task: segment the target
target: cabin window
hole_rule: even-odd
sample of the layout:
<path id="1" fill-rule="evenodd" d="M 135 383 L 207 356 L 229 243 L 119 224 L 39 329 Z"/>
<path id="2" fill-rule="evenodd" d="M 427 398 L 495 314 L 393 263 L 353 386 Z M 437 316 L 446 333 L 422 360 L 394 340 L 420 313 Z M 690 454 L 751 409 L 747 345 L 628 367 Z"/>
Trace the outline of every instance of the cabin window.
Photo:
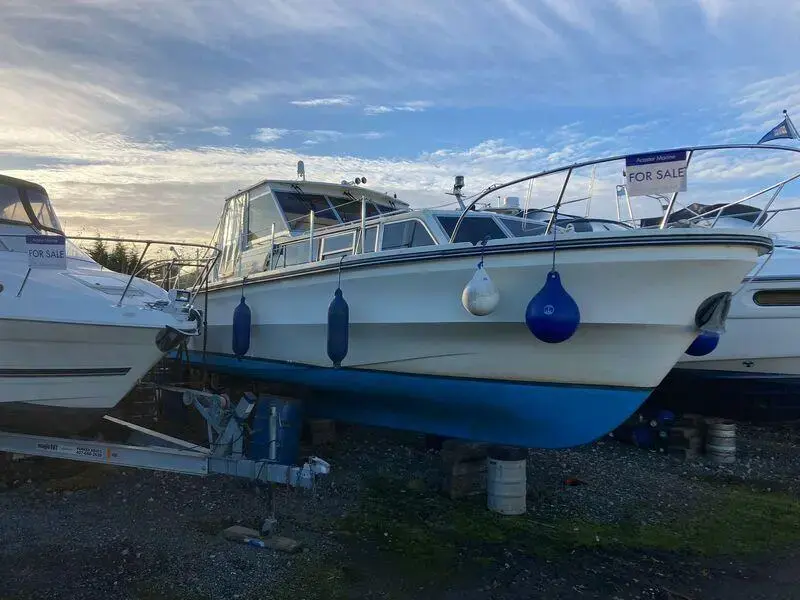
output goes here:
<path id="1" fill-rule="evenodd" d="M 363 250 L 364 253 L 374 252 L 376 248 L 377 234 L 377 226 L 366 227 L 365 236 L 365 240 Z"/>
<path id="2" fill-rule="evenodd" d="M 352 222 L 360 220 L 361 216 L 361 198 L 353 197 L 328 197 L 330 201 L 337 211 L 341 218 L 345 222 Z M 369 200 L 366 200 L 366 217 L 369 218 L 380 215 L 379 207 Z"/>
<path id="3" fill-rule="evenodd" d="M 355 236 L 355 232 L 352 231 L 347 233 L 328 236 L 323 238 L 321 259 L 353 254 L 353 249 Z"/>
<path id="4" fill-rule="evenodd" d="M 287 219 L 291 231 L 308 231 L 310 227 L 309 214 L 313 209 L 315 215 L 315 227 L 324 227 L 339 224 L 340 222 L 336 213 L 324 196 L 316 194 L 309 194 L 296 192 L 272 191 L 276 198 Z"/>
<path id="5" fill-rule="evenodd" d="M 388 250 L 402 248 L 420 247 L 435 244 L 434 240 L 425 228 L 422 222 L 417 219 L 383 224 L 382 250 Z"/>
<path id="6" fill-rule="evenodd" d="M 59 232 L 63 231 L 60 223 L 51 206 L 48 196 L 40 190 L 29 188 L 24 190 L 35 218 L 43 228 Z"/>
<path id="7" fill-rule="evenodd" d="M 376 206 L 381 213 L 389 213 L 393 212 L 397 210 L 398 209 L 393 206 L 386 206 L 378 204 Z"/>
<path id="8" fill-rule="evenodd" d="M 19 189 L 13 186 L 0 184 L 0 219 L 20 223 L 31 224 L 30 218 L 26 211 L 23 203 L 20 197 Z"/>
<path id="9" fill-rule="evenodd" d="M 782 290 L 762 290 L 754 293 L 753 297 L 754 303 L 760 306 L 800 306 L 800 290 L 784 289 Z"/>
<path id="10" fill-rule="evenodd" d="M 249 230 L 248 241 L 267 238 L 271 235 L 273 223 L 277 234 L 285 230 L 281 216 L 277 211 L 272 197 L 268 188 L 264 191 L 266 186 L 250 191 L 248 222 L 248 228 Z"/>
<path id="11" fill-rule="evenodd" d="M 456 236 L 455 242 L 469 242 L 473 244 L 477 244 L 483 241 L 487 236 L 491 239 L 503 239 L 507 237 L 495 222 L 492 217 L 474 216 L 468 216 L 463 219 Z M 452 235 L 459 217 L 449 217 L 441 216 L 437 218 L 448 236 Z"/>
<path id="12" fill-rule="evenodd" d="M 528 220 L 506 218 L 502 218 L 502 222 L 511 232 L 516 237 L 523 237 L 540 235 L 544 233 L 546 229 L 546 225 Z"/>

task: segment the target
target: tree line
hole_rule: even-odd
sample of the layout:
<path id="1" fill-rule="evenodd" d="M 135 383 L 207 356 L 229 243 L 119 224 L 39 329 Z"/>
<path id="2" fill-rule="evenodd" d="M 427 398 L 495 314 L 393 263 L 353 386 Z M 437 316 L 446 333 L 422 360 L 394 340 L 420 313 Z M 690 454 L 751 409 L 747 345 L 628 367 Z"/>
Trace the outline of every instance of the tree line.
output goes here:
<path id="1" fill-rule="evenodd" d="M 104 267 L 116 272 L 130 274 L 134 269 L 139 259 L 140 253 L 133 244 L 128 244 L 121 242 L 117 242 L 110 250 L 104 241 L 98 240 L 90 247 L 85 249 L 94 261 Z"/>
<path id="2" fill-rule="evenodd" d="M 119 273 L 132 274 L 140 258 L 142 249 L 131 243 L 117 242 L 110 248 L 104 241 L 96 240 L 91 247 L 83 248 L 93 260 L 105 268 Z M 193 267 L 182 267 L 161 261 L 149 268 L 147 262 L 152 259 L 158 259 L 160 253 L 156 250 L 148 252 L 144 262 L 139 267 L 138 276 L 168 288 L 187 288 L 193 285 L 197 277 L 198 271 Z"/>

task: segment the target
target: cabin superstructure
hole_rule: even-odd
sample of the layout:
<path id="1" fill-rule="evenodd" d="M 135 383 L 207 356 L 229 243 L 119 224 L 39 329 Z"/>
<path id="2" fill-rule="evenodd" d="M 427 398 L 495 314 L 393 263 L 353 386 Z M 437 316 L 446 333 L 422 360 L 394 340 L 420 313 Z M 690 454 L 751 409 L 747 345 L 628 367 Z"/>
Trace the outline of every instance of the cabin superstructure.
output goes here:
<path id="1" fill-rule="evenodd" d="M 409 204 L 390 195 L 348 182 L 341 183 L 277 180 L 264 180 L 227 198 L 214 242 L 221 251 L 220 259 L 210 282 L 223 282 L 260 273 L 358 254 L 413 248 L 448 243 L 458 221 L 459 213 L 453 210 L 411 209 Z M 513 216 L 473 211 L 465 219 L 456 236 L 456 242 L 478 243 L 487 238 L 500 239 L 543 234 L 546 225 Z"/>

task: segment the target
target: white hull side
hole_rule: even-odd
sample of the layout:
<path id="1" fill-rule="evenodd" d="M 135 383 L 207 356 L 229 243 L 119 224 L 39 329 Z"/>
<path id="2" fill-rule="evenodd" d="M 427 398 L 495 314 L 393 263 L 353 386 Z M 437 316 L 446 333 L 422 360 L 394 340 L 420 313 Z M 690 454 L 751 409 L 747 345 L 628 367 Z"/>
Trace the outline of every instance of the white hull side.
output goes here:
<path id="1" fill-rule="evenodd" d="M 7 403 L 27 403 L 43 407 L 74 408 L 93 410 L 105 410 L 113 408 L 137 382 L 163 355 L 155 343 L 158 328 L 100 326 L 94 325 L 2 320 L 0 324 L 0 407 Z"/>
<path id="2" fill-rule="evenodd" d="M 581 312 L 581 324 L 575 336 L 563 344 L 546 344 L 535 339 L 523 324 L 526 305 L 543 284 L 552 261 L 552 253 L 537 251 L 487 255 L 485 267 L 501 294 L 497 311 L 486 317 L 473 317 L 461 305 L 461 291 L 474 272 L 477 257 L 454 257 L 412 262 L 392 263 L 343 270 L 341 287 L 350 308 L 350 348 L 344 366 L 406 373 L 507 380 L 648 388 L 656 387 L 695 337 L 694 314 L 701 302 L 715 293 L 734 289 L 757 261 L 757 247 L 692 244 L 654 246 L 559 249 L 556 262 L 564 287 L 576 300 Z M 245 294 L 252 313 L 253 332 L 248 356 L 330 367 L 326 351 L 327 309 L 338 281 L 335 270 L 247 283 Z M 231 354 L 231 319 L 241 293 L 241 286 L 210 291 L 208 307 L 208 352 Z M 192 350 L 203 350 L 202 337 L 190 341 Z"/>
<path id="3" fill-rule="evenodd" d="M 702 357 L 683 356 L 676 367 L 699 370 L 730 371 L 765 374 L 800 375 L 800 306 L 759 306 L 754 300 L 754 293 L 764 290 L 800 290 L 800 251 L 776 247 L 774 256 L 758 273 L 754 271 L 755 279 L 747 282 L 733 298 L 725 332 L 721 337 L 718 345 L 712 353 Z"/>

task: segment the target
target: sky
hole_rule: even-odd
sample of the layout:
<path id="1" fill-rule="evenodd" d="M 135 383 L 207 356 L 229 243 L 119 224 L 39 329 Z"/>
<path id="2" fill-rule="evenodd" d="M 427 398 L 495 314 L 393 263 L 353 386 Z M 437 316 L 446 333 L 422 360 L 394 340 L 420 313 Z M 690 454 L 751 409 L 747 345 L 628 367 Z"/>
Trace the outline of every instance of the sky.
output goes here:
<path id="1" fill-rule="evenodd" d="M 304 160 L 308 179 L 340 181 L 366 175 L 369 187 L 392 193 L 418 207 L 443 204 L 455 174 L 463 174 L 472 194 L 491 183 L 588 158 L 699 144 L 753 143 L 781 120 L 783 108 L 800 124 L 800 3 L 796 0 L 502 0 L 410 0 L 367 3 L 344 0 L 3 0 L 0 39 L 0 172 L 44 184 L 68 233 L 165 238 L 180 241 L 208 241 L 227 196 L 264 178 L 294 178 L 298 158 Z M 727 181 L 731 190 L 745 189 L 736 177 L 749 169 L 724 158 L 698 159 L 689 175 Z M 771 155 L 762 173 L 777 174 L 787 160 Z"/>

